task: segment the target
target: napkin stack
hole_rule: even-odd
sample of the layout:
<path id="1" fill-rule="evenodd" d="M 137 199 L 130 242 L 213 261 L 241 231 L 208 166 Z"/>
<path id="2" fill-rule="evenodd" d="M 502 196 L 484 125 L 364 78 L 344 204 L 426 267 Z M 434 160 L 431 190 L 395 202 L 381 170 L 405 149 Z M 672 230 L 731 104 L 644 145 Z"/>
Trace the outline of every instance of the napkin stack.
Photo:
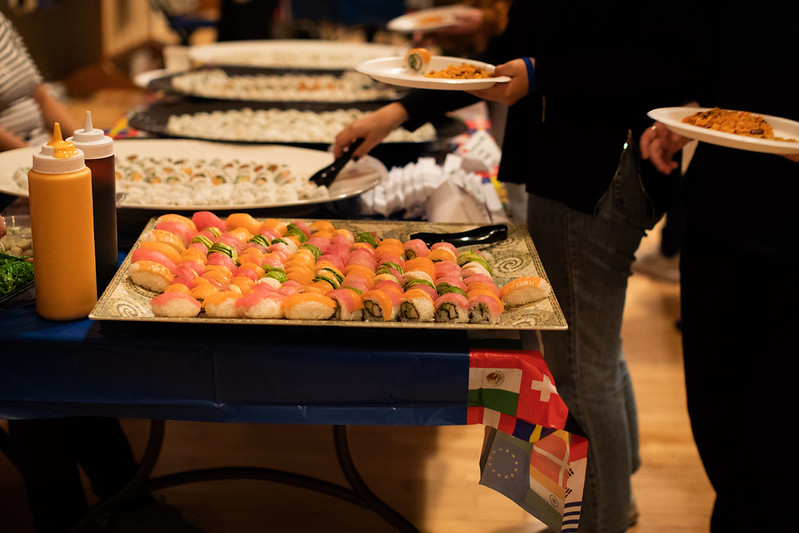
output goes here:
<path id="1" fill-rule="evenodd" d="M 422 158 L 403 167 L 393 167 L 375 188 L 360 196 L 360 210 L 363 215 L 401 216 L 406 219 L 423 219 L 435 222 L 495 222 L 495 214 L 503 210 L 493 184 L 476 173 L 463 169 L 466 162 L 460 155 L 448 154 L 442 166 L 436 163 L 434 158 Z"/>

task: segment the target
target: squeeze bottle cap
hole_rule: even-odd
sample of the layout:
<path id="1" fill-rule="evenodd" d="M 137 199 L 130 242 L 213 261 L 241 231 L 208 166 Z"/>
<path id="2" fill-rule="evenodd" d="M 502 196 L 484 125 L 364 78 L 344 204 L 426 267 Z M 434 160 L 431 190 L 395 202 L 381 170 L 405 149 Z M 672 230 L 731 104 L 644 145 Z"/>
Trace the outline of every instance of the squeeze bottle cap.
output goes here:
<path id="1" fill-rule="evenodd" d="M 79 149 L 83 151 L 85 159 L 98 159 L 110 156 L 114 154 L 114 144 L 112 139 L 104 133 L 103 129 L 94 128 L 92 123 L 91 112 L 86 110 L 86 121 L 83 129 L 76 130 L 67 140 L 73 142 Z"/>
<path id="2" fill-rule="evenodd" d="M 85 168 L 84 154 L 72 142 L 63 140 L 60 125 L 57 121 L 54 126 L 52 141 L 41 145 L 41 152 L 33 154 L 33 170 L 39 172 L 49 174 L 58 174 L 75 172 Z"/>

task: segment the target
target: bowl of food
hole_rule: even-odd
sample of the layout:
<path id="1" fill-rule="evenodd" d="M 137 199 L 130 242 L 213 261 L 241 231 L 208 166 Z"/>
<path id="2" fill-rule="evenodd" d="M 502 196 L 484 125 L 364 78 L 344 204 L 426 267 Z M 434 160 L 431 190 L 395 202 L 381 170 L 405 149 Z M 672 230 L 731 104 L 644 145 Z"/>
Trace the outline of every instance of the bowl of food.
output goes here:
<path id="1" fill-rule="evenodd" d="M 4 220 L 4 223 L 0 221 L 0 252 L 19 257 L 32 257 L 33 253 L 31 228 L 29 215 L 8 215 L 4 217 L 0 216 L 0 220 Z"/>

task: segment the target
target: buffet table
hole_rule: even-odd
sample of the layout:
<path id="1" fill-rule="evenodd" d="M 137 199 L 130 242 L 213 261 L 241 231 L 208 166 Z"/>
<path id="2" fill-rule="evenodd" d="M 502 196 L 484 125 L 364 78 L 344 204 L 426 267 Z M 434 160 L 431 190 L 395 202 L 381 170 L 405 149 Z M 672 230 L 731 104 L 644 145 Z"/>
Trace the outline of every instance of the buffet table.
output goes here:
<path id="1" fill-rule="evenodd" d="M 163 488 L 182 483 L 221 478 L 250 478 L 288 483 L 323 492 L 373 510 L 402 531 L 417 531 L 413 525 L 373 494 L 360 477 L 348 452 L 346 425 L 456 425 L 476 423 L 499 428 L 498 434 L 517 435 L 519 442 L 528 444 L 548 434 L 571 435 L 573 460 L 585 453 L 585 440 L 561 430 L 568 424 L 566 411 L 551 382 L 537 346 L 521 346 L 518 332 L 439 330 L 402 330 L 334 327 L 218 325 L 135 323 L 93 321 L 53 322 L 39 318 L 35 311 L 35 288 L 0 306 L 0 330 L 4 331 L 4 345 L 0 355 L 0 419 L 72 416 L 102 416 L 152 419 L 150 440 L 143 458 L 140 473 L 125 492 Z M 350 488 L 290 473 L 265 469 L 213 469 L 148 479 L 160 451 L 164 420 L 187 420 L 221 422 L 321 424 L 334 426 L 337 456 Z M 531 395 L 520 394 L 513 413 L 492 412 L 489 395 L 480 396 L 474 370 L 488 365 L 511 366 L 539 375 L 530 382 Z M 122 494 L 93 508 L 84 525 L 126 496 Z M 551 509 L 534 512 L 542 520 L 553 521 Z"/>

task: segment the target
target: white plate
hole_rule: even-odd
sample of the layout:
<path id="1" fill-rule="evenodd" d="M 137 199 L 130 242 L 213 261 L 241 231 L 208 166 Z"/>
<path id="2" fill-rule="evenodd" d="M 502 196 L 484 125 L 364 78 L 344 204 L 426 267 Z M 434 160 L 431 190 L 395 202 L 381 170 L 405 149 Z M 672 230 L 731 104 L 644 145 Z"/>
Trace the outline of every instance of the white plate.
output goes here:
<path id="1" fill-rule="evenodd" d="M 716 145 L 749 151 L 778 154 L 799 154 L 799 123 L 788 119 L 757 113 L 773 127 L 775 136 L 786 138 L 798 139 L 797 142 L 771 140 L 717 131 L 684 123 L 682 119 L 701 111 L 706 111 L 713 108 L 685 107 L 657 108 L 648 112 L 649 117 L 664 124 L 670 130 L 682 136 Z"/>
<path id="2" fill-rule="evenodd" d="M 309 177 L 333 161 L 333 155 L 325 151 L 278 145 L 244 145 L 191 140 L 151 139 L 125 139 L 115 141 L 115 153 L 120 159 L 129 155 L 138 155 L 155 157 L 218 158 L 229 160 L 255 161 L 259 160 L 287 164 L 295 175 Z M 144 210 L 212 210 L 253 209 L 321 204 L 356 196 L 375 187 L 388 172 L 383 164 L 369 155 L 346 167 L 330 188 L 328 198 L 302 200 L 286 203 L 254 204 L 163 205 L 134 203 L 133 198 L 123 198 L 117 206 L 121 208 Z M 39 151 L 40 147 L 27 147 L 0 153 L 0 192 L 22 197 L 28 197 L 27 189 L 20 186 L 13 178 L 19 168 L 30 168 L 33 154 Z"/>
<path id="3" fill-rule="evenodd" d="M 485 79 L 454 79 L 428 78 L 421 74 L 412 73 L 405 65 L 404 56 L 396 56 L 370 60 L 357 65 L 356 70 L 384 83 L 408 87 L 417 88 L 447 90 L 476 90 L 488 88 L 496 84 L 510 81 L 510 77 L 502 76 Z M 486 63 L 462 58 L 443 56 L 433 56 L 430 63 L 429 70 L 439 70 L 452 65 L 459 65 L 463 63 L 471 64 L 493 71 L 495 66 Z"/>
<path id="4" fill-rule="evenodd" d="M 470 13 L 472 11 L 479 11 L 479 9 L 466 6 L 454 5 L 456 6 L 445 6 L 421 10 L 406 14 L 396 18 L 388 22 L 387 27 L 389 30 L 401 32 L 428 31 L 437 30 L 450 27 L 456 24 L 458 15 Z"/>
<path id="5" fill-rule="evenodd" d="M 365 60 L 391 55 L 404 54 L 406 47 L 373 43 L 352 43 L 340 41 L 300 40 L 267 40 L 265 41 L 241 41 L 213 43 L 206 45 L 197 46 L 189 48 L 189 57 L 192 64 L 203 65 L 256 66 L 302 69 L 342 70 L 351 69 Z"/>

